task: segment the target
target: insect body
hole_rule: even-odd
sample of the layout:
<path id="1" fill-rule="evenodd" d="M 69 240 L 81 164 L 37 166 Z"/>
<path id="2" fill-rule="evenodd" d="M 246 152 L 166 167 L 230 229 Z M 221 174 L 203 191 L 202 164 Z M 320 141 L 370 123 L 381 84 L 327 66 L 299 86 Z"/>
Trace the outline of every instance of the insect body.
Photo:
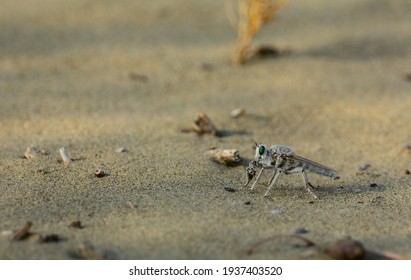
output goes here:
<path id="1" fill-rule="evenodd" d="M 269 186 L 264 196 L 268 196 L 271 189 L 274 185 L 280 174 L 284 174 L 287 175 L 295 173 L 300 173 L 303 179 L 304 185 L 307 190 L 313 197 L 318 198 L 312 191 L 311 188 L 315 188 L 308 182 L 306 171 L 309 171 L 321 175 L 329 177 L 335 180 L 339 179 L 335 170 L 320 164 L 299 156 L 295 154 L 293 149 L 287 146 L 281 145 L 275 145 L 268 147 L 264 144 L 256 144 L 255 158 L 250 163 L 246 170 L 248 180 L 244 186 L 247 186 L 256 174 L 258 169 L 260 170 L 254 182 L 250 188 L 252 190 L 255 186 L 264 170 L 269 169 L 274 169 L 274 174 L 269 182 Z"/>

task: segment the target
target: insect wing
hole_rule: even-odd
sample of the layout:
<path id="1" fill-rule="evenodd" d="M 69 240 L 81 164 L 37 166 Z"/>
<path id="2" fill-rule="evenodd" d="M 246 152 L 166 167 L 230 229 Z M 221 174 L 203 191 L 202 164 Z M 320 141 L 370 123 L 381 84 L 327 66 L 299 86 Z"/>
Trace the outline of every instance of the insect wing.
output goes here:
<path id="1" fill-rule="evenodd" d="M 317 167 L 321 169 L 323 169 L 331 172 L 336 173 L 336 170 L 335 170 L 331 168 L 321 164 L 308 159 L 297 155 L 290 155 L 289 158 L 293 158 L 293 159 L 302 163 L 303 163 Z"/>

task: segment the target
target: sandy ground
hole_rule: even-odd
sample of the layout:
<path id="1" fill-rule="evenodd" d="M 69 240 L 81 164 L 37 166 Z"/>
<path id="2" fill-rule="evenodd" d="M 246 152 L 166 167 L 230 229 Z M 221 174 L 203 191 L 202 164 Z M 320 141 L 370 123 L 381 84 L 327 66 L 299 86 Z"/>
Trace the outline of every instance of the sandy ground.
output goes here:
<path id="1" fill-rule="evenodd" d="M 163 259 L 322 259 L 327 257 L 315 248 L 303 248 L 300 241 L 286 238 L 266 243 L 248 257 L 245 252 L 249 244 L 274 234 L 291 232 L 300 227 L 308 231 L 304 236 L 324 245 L 346 236 L 359 240 L 368 248 L 379 252 L 390 251 L 411 259 L 411 176 L 405 173 L 411 169 L 411 103 L 411 82 L 404 77 L 411 72 L 411 5 L 408 0 L 374 1 L 291 1 L 280 13 L 275 21 L 265 27 L 256 39 L 256 44 L 266 44 L 293 50 L 290 55 L 274 59 L 254 60 L 242 67 L 233 67 L 230 62 L 236 35 L 228 23 L 222 1 L 161 0 L 151 1 L 78 0 L 66 1 L 39 0 L 26 2 L 3 0 L 0 12 L 0 232 L 0 259 L 69 259 L 74 258 Z M 290 145 L 298 154 L 338 170 L 341 179 L 337 181 L 308 173 L 311 182 L 318 187 L 316 201 L 304 190 L 300 176 L 282 176 L 268 198 L 263 197 L 269 175 L 264 176 L 254 192 L 241 187 L 246 180 L 245 165 L 254 156 L 253 142 Z M 234 167 L 227 167 L 211 161 L 205 152 L 211 147 L 239 149 L 244 163 Z M 200 112 L 206 112 L 224 137 L 204 136 L 183 132 Z M 32 232 L 59 235 L 61 242 L 40 243 L 34 239 L 13 242 L 10 231 L 22 228 L 26 221 L 33 222 Z M 30 144 L 43 149 L 49 153 L 28 161 L 21 157 Z M 70 156 L 76 160 L 66 168 L 59 160 L 58 148 L 65 146 Z M 230 110 L 241 106 L 246 107 L 246 114 L 238 119 L 230 118 Z M 97 252 L 84 256 L 84 243 L 92 244 Z M 97 167 L 110 175 L 98 179 L 92 174 Z M 84 227 L 80 229 L 68 227 L 71 222 L 79 219 Z M 126 147 L 127 153 L 115 152 L 118 147 Z"/>

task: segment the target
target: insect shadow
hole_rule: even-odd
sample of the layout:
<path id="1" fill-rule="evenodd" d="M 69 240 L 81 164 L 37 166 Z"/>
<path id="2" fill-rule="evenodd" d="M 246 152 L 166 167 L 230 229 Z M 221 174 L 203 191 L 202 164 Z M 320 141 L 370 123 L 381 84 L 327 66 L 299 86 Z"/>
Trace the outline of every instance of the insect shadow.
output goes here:
<path id="1" fill-rule="evenodd" d="M 372 183 L 368 183 L 370 184 L 365 184 L 357 186 L 342 185 L 330 188 L 328 187 L 318 187 L 319 191 L 322 191 L 332 193 L 354 193 L 375 192 L 381 192 L 385 191 L 388 187 L 388 186 L 380 184 Z"/>

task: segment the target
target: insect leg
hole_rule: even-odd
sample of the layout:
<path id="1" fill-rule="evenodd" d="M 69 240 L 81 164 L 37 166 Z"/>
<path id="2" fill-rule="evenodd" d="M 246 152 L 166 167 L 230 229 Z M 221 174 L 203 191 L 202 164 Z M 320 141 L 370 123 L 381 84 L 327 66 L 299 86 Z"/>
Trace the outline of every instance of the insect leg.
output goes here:
<path id="1" fill-rule="evenodd" d="M 250 188 L 250 190 L 254 190 L 253 189 L 258 181 L 264 169 L 264 167 L 262 167 L 256 178 L 256 179 Z"/>
<path id="2" fill-rule="evenodd" d="M 269 185 L 271 185 L 272 181 L 273 183 L 274 177 L 275 177 L 277 173 L 277 169 L 275 169 L 275 171 L 273 175 L 268 184 Z"/>
<path id="3" fill-rule="evenodd" d="M 303 179 L 304 185 L 306 189 L 313 197 L 317 199 L 318 197 L 314 194 L 310 188 L 310 187 L 314 187 L 308 182 L 308 179 L 306 173 L 304 169 L 303 170 L 302 168 L 301 173 Z"/>
<path id="4" fill-rule="evenodd" d="M 308 180 L 307 174 L 306 173 L 304 169 L 300 167 L 294 167 L 296 168 L 291 168 L 287 170 L 284 172 L 286 175 L 296 173 L 300 173 L 302 177 L 304 185 L 304 186 L 309 193 L 315 198 L 318 198 L 312 191 L 309 187 L 314 188 L 314 187 Z"/>
<path id="5" fill-rule="evenodd" d="M 278 169 L 275 169 L 275 172 L 271 180 L 270 179 L 270 184 L 265 194 L 264 193 L 264 197 L 267 197 L 271 189 L 275 184 L 276 180 L 277 180 L 279 175 L 283 172 L 279 171 L 276 170 Z"/>

